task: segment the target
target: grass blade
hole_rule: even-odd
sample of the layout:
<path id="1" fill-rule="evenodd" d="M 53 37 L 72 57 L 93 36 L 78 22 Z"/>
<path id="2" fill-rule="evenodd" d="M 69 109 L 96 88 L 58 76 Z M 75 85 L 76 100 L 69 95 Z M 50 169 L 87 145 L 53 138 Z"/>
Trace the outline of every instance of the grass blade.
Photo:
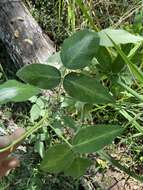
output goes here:
<path id="1" fill-rule="evenodd" d="M 131 117 L 126 111 L 122 109 L 123 110 L 118 111 L 130 122 L 132 122 L 132 123 L 139 132 L 143 134 L 143 126 L 142 128 L 138 122 L 134 120 L 135 119 Z"/>
<path id="2" fill-rule="evenodd" d="M 128 66 L 133 74 L 136 78 L 137 80 L 143 84 L 143 74 L 136 65 L 134 65 L 131 61 L 124 53 L 118 45 L 112 40 L 110 36 L 106 34 L 111 41 L 114 45 L 115 48 L 120 55 L 124 61 Z"/>
<path id="3" fill-rule="evenodd" d="M 84 16 L 88 21 L 95 31 L 99 31 L 98 27 L 95 25 L 93 18 L 89 15 L 88 11 L 89 11 L 87 7 L 87 6 L 84 5 L 82 0 L 77 0 L 75 1 L 76 3 L 80 8 Z"/>
<path id="4" fill-rule="evenodd" d="M 111 163 L 111 164 L 127 174 L 133 178 L 141 182 L 143 182 L 143 176 L 140 176 L 135 173 L 136 172 L 130 171 L 130 169 L 120 164 L 119 161 L 116 160 L 112 157 L 103 151 L 99 151 L 98 154 L 105 159 Z"/>
<path id="5" fill-rule="evenodd" d="M 139 94 L 128 86 L 122 82 L 120 81 L 117 82 L 117 83 L 131 94 L 136 97 L 139 101 L 143 102 L 143 96 Z"/>

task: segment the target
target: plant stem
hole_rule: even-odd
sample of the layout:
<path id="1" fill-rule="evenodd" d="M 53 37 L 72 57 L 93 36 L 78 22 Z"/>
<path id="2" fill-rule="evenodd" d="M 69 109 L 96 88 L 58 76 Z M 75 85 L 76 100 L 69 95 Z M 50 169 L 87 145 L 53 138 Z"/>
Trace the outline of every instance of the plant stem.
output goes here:
<path id="1" fill-rule="evenodd" d="M 65 139 L 63 135 L 59 134 L 55 128 L 50 125 L 48 125 L 57 135 L 58 136 L 71 148 L 73 148 L 73 146 Z"/>
<path id="2" fill-rule="evenodd" d="M 43 123 L 47 117 L 47 114 L 45 114 L 45 115 L 36 125 L 31 127 L 20 137 L 16 140 L 11 143 L 11 144 L 4 148 L 0 149 L 0 153 L 4 152 L 8 150 L 12 151 L 15 145 L 22 141 L 24 139 L 28 137 L 34 132 L 38 130 L 40 128 L 41 128 Z"/>

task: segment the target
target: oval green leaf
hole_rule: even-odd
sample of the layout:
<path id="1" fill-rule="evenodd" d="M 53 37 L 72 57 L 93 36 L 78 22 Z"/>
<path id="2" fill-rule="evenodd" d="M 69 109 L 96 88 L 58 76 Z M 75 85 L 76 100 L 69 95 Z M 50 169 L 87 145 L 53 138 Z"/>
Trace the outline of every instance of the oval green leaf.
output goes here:
<path id="1" fill-rule="evenodd" d="M 98 63 L 96 66 L 99 70 L 100 69 L 101 72 L 107 73 L 107 74 L 111 72 L 111 67 L 112 59 L 110 54 L 107 49 L 107 48 L 100 46 L 99 50 L 95 57 L 97 59 Z"/>
<path id="2" fill-rule="evenodd" d="M 61 77 L 60 71 L 54 67 L 49 65 L 41 64 L 32 64 L 24 67 L 17 72 L 17 76 L 23 81 L 43 89 L 51 89 L 55 87 L 60 83 Z"/>
<path id="3" fill-rule="evenodd" d="M 70 37 L 65 40 L 62 46 L 61 53 L 61 59 L 64 66 L 69 69 L 80 69 L 85 67 L 89 65 L 97 52 L 99 47 L 99 38 L 97 33 L 90 30 L 83 30 L 78 32 L 77 32 Z"/>
<path id="4" fill-rule="evenodd" d="M 103 148 L 107 145 L 111 143 L 112 143 L 113 139 L 119 135 L 123 132 L 123 128 L 120 127 L 115 125 L 97 125 L 95 126 L 91 126 L 82 128 L 76 135 L 73 140 L 73 145 L 74 145 L 73 149 L 81 153 L 89 153 L 98 151 Z"/>
<path id="5" fill-rule="evenodd" d="M 91 161 L 85 158 L 78 157 L 76 158 L 75 158 L 71 165 L 64 171 L 64 174 L 72 177 L 78 178 L 82 176 L 83 176 L 87 169 L 91 164 Z"/>
<path id="6" fill-rule="evenodd" d="M 112 97 L 108 91 L 97 79 L 93 78 L 90 77 L 83 74 L 76 73 L 72 72 L 65 76 L 63 83 L 64 88 L 69 95 L 79 101 L 84 102 L 100 104 L 113 103 L 115 102 L 114 98 Z"/>
<path id="7" fill-rule="evenodd" d="M 45 155 L 40 167 L 43 171 L 45 171 L 53 173 L 58 173 L 63 171 L 72 163 L 74 159 L 74 155 L 70 148 L 65 144 L 60 144 L 53 146 L 50 148 L 49 149 Z"/>
<path id="8" fill-rule="evenodd" d="M 28 84 L 24 84 L 19 82 L 15 80 L 10 80 L 4 83 L 5 84 L 0 85 L 0 104 L 3 104 L 9 102 L 22 102 L 27 100 L 31 97 L 39 93 L 40 93 L 40 92 L 39 88 L 32 86 Z"/>

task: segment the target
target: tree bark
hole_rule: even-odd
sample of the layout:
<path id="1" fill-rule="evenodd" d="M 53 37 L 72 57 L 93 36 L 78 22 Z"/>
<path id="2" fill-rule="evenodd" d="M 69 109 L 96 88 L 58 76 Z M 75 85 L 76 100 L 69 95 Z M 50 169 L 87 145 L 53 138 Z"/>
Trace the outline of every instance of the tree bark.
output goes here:
<path id="1" fill-rule="evenodd" d="M 45 35 L 40 27 L 31 15 L 21 0 L 0 0 L 0 38 L 6 48 L 8 53 L 13 61 L 17 69 L 27 64 L 36 63 L 43 63 L 47 60 L 49 56 L 55 52 L 55 49 L 53 43 L 49 38 L 49 37 Z"/>

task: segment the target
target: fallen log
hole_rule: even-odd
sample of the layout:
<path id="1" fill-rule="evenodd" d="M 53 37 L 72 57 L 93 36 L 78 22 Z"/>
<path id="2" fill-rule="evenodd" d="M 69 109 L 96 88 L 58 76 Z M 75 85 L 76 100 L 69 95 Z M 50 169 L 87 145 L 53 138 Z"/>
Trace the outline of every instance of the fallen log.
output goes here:
<path id="1" fill-rule="evenodd" d="M 38 24 L 32 16 L 24 4 L 21 0 L 0 0 L 0 39 L 6 47 L 7 51 L 16 67 L 18 69 L 23 66 L 27 64 L 36 63 L 43 63 L 47 60 L 49 56 L 55 52 L 54 44 L 53 43 L 48 36 L 45 35 L 42 31 L 42 30 Z"/>

